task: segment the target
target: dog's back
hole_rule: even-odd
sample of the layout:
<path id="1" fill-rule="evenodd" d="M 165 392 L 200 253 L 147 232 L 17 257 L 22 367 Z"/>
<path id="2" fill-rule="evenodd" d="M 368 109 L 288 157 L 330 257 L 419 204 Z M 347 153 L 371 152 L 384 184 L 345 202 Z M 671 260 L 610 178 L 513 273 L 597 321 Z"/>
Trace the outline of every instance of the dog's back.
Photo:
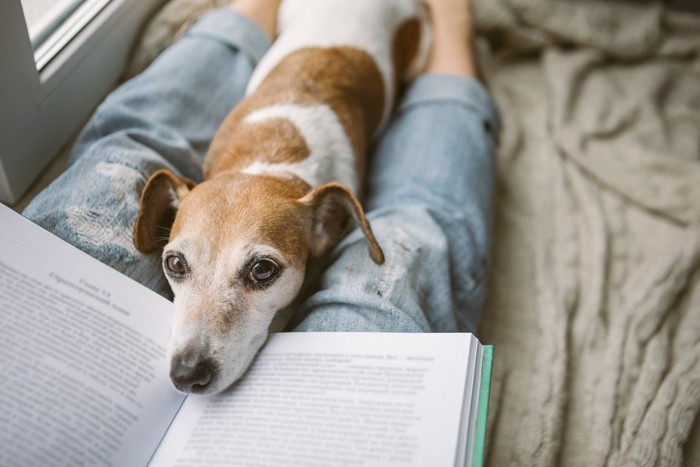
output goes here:
<path id="1" fill-rule="evenodd" d="M 228 117 L 208 154 L 204 169 L 207 177 L 219 170 L 232 168 L 252 174 L 260 174 L 281 169 L 295 173 L 313 187 L 336 180 L 356 192 L 364 168 L 364 155 L 371 140 L 388 120 L 400 84 L 412 78 L 424 66 L 429 50 L 430 32 L 427 10 L 421 0 L 283 0 L 278 21 L 280 35 L 256 68 L 250 81 L 246 98 Z M 289 121 L 309 148 L 309 155 L 301 161 L 293 158 L 272 160 L 261 155 L 259 159 L 241 158 L 243 152 L 232 147 L 232 137 L 224 137 L 226 132 L 236 133 L 236 140 L 249 141 L 253 137 L 242 133 L 257 131 L 254 124 L 273 121 Z M 281 138 L 287 142 L 295 138 Z M 225 141 L 226 147 L 218 144 Z"/>
<path id="2" fill-rule="evenodd" d="M 398 84 L 409 80 L 419 72 L 427 58 L 430 39 L 430 33 L 426 6 L 419 0 L 283 0 L 279 14 L 278 25 L 280 36 L 260 62 L 251 79 L 248 89 L 248 94 L 257 89 L 261 81 L 278 65 L 295 51 L 314 48 L 329 48 L 356 49 L 371 57 L 381 76 L 385 99 L 382 115 L 383 121 L 388 118 Z M 346 73 L 353 72 L 347 68 Z"/>

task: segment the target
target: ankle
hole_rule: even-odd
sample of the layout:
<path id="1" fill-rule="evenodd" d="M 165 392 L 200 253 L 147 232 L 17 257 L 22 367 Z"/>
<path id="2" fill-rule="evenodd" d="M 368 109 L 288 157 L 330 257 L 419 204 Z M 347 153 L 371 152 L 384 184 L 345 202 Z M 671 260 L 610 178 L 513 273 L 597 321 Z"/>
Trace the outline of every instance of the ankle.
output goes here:
<path id="1" fill-rule="evenodd" d="M 276 33 L 277 13 L 281 0 L 235 0 L 229 5 L 231 9 L 240 13 L 252 20 L 264 31 L 271 40 L 276 39 Z"/>
<path id="2" fill-rule="evenodd" d="M 458 9 L 454 4 L 456 0 L 432 0 L 430 4 L 433 27 L 433 46 L 431 55 L 426 72 L 431 73 L 456 74 L 476 78 L 478 74 L 474 57 L 473 40 L 473 29 L 469 5 L 465 0 L 457 0 L 462 2 Z"/>

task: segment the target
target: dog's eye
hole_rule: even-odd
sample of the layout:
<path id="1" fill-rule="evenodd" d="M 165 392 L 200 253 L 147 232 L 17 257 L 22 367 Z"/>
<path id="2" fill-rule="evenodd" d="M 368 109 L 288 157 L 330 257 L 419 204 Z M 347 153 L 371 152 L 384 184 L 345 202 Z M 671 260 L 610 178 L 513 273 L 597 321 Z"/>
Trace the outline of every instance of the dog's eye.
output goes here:
<path id="1" fill-rule="evenodd" d="M 261 260 L 255 263 L 252 267 L 249 274 L 249 278 L 253 283 L 265 282 L 271 280 L 277 273 L 279 268 L 276 263 L 271 260 L 265 259 L 266 260 Z"/>
<path id="2" fill-rule="evenodd" d="M 170 275 L 178 277 L 179 276 L 184 276 L 188 271 L 187 265 L 185 261 L 181 256 L 177 255 L 168 255 L 164 260 L 164 265 L 166 270 Z"/>

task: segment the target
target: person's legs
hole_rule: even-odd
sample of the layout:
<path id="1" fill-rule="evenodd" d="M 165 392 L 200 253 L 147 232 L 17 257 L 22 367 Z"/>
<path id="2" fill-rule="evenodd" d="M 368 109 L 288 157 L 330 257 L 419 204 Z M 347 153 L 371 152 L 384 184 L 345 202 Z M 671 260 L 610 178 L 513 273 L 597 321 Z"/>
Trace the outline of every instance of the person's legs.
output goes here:
<path id="1" fill-rule="evenodd" d="M 172 295 L 161 270 L 159 254 L 142 255 L 132 246 L 132 231 L 138 208 L 141 191 L 150 175 L 159 169 L 166 168 L 197 181 L 201 179 L 201 163 L 207 147 L 220 123 L 231 109 L 243 96 L 249 78 L 255 65 L 270 44 L 270 32 L 260 18 L 275 17 L 277 0 L 240 0 L 239 12 L 223 9 L 206 14 L 181 39 L 168 49 L 145 71 L 113 92 L 97 109 L 73 148 L 70 167 L 58 179 L 36 197 L 23 213 L 26 217 L 93 256 L 165 296 Z M 256 16 L 262 8 L 274 8 L 272 12 Z"/>
<path id="2" fill-rule="evenodd" d="M 369 169 L 367 208 L 373 231 L 385 253 L 386 264 L 378 266 L 369 258 L 365 239 L 359 230 L 352 231 L 332 253 L 332 263 L 322 277 L 321 289 L 304 304 L 301 311 L 308 314 L 295 330 L 314 331 L 475 331 L 482 304 L 489 246 L 489 224 L 494 163 L 492 134 L 496 131 L 496 113 L 485 91 L 478 82 L 465 77 L 441 75 L 426 75 L 419 78 L 411 87 L 375 154 Z"/>
<path id="3" fill-rule="evenodd" d="M 294 330 L 305 331 L 374 331 L 397 332 L 428 331 L 474 331 L 482 308 L 489 244 L 489 220 L 492 197 L 494 137 L 498 130 L 496 110 L 486 91 L 473 77 L 475 70 L 463 31 L 464 25 L 455 20 L 454 9 L 434 12 L 437 30 L 450 29 L 452 33 L 436 35 L 436 52 L 426 74 L 413 83 L 402 100 L 394 118 L 370 162 L 366 206 L 373 231 L 385 252 L 386 264 L 377 267 L 368 256 L 366 243 L 359 229 L 350 233 L 333 252 L 330 265 L 321 279 L 321 288 L 307 300 L 300 311 L 304 318 Z"/>

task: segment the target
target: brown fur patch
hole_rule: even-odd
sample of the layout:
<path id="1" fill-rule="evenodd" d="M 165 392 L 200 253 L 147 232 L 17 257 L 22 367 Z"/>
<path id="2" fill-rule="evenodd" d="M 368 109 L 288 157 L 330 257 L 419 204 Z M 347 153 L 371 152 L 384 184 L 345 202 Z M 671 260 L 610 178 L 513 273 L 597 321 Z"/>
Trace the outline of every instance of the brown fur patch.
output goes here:
<path id="1" fill-rule="evenodd" d="M 296 178 L 283 179 L 275 177 L 246 175 L 233 172 L 225 172 L 197 185 L 184 200 L 171 231 L 171 240 L 180 234 L 185 224 L 189 230 L 195 229 L 197 238 L 210 243 L 209 249 L 213 254 L 242 238 L 256 239 L 254 243 L 260 243 L 273 245 L 280 250 L 287 262 L 296 264 L 300 261 L 306 261 L 309 231 L 311 222 L 307 207 L 298 202 L 310 189 L 309 185 Z"/>
<path id="2" fill-rule="evenodd" d="M 321 255 L 337 244 L 345 233 L 348 217 L 353 217 L 363 232 L 367 240 L 371 257 L 376 264 L 384 264 L 384 254 L 372 231 L 360 202 L 355 195 L 342 185 L 332 182 L 317 188 L 300 200 L 314 209 L 314 238 L 310 251 L 315 255 Z"/>
<path id="3" fill-rule="evenodd" d="M 142 192 L 139 211 L 134 227 L 133 242 L 137 250 L 144 253 L 150 253 L 161 247 L 178 210 L 176 206 L 180 201 L 196 185 L 193 181 L 179 177 L 167 170 L 161 169 L 151 176 Z"/>
<path id="4" fill-rule="evenodd" d="M 406 76 L 409 68 L 416 58 L 419 47 L 421 34 L 422 34 L 420 21 L 416 18 L 412 18 L 403 22 L 397 29 L 394 36 L 392 47 L 392 54 L 396 89 L 398 90 Z"/>
<path id="5" fill-rule="evenodd" d="M 241 170 L 257 161 L 264 161 L 270 163 L 291 163 L 298 162 L 309 156 L 310 150 L 304 138 L 297 127 L 289 120 L 285 118 L 272 118 L 262 122 L 252 123 L 238 122 L 236 127 L 235 136 L 230 138 L 223 154 L 218 159 L 215 166 L 211 168 L 212 173 L 225 169 Z"/>
<path id="6" fill-rule="evenodd" d="M 231 166 L 239 155 L 232 150 L 234 141 L 238 140 L 245 126 L 241 120 L 254 111 L 268 106 L 281 104 L 314 105 L 327 104 L 334 110 L 345 130 L 354 149 L 358 166 L 358 175 L 362 178 L 366 149 L 380 122 L 387 101 L 382 76 L 372 57 L 362 50 L 350 47 L 332 47 L 326 48 L 310 47 L 295 51 L 283 59 L 262 82 L 256 92 L 244 99 L 229 115 L 219 129 L 205 160 L 204 173 L 206 177 Z"/>

